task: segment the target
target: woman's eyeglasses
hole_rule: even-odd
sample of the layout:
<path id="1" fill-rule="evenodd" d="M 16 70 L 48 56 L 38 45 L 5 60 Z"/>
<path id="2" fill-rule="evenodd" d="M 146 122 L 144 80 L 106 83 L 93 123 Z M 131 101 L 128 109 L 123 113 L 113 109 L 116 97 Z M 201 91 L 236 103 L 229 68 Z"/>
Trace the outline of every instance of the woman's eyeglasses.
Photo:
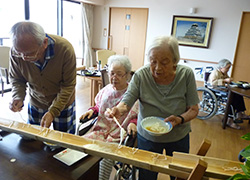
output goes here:
<path id="1" fill-rule="evenodd" d="M 125 77 L 124 76 L 128 73 L 123 74 L 119 72 L 118 73 L 110 72 L 108 73 L 110 77 L 114 77 L 115 76 L 119 78 Z"/>

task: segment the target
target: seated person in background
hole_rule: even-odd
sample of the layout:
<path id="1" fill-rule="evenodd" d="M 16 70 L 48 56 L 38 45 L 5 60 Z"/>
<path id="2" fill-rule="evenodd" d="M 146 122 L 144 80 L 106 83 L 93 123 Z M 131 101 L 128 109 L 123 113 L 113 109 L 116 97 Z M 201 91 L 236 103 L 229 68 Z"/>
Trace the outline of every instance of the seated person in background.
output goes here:
<path id="1" fill-rule="evenodd" d="M 227 74 L 231 66 L 232 65 L 230 61 L 226 59 L 223 59 L 219 61 L 219 63 L 217 69 L 212 72 L 209 77 L 208 83 L 214 87 L 215 86 L 227 86 L 227 84 L 231 83 L 232 79 Z M 235 93 L 232 101 L 232 105 L 234 109 L 236 112 L 236 118 L 240 120 L 242 119 L 246 119 L 250 118 L 250 116 L 247 116 L 244 111 L 246 110 L 243 97 L 240 95 L 236 94 Z M 236 129 L 240 129 L 240 126 L 234 123 L 232 118 L 229 118 L 227 122 L 227 125 L 231 127 Z M 230 107 L 230 111 L 229 114 L 232 115 L 232 111 Z"/>
<path id="2" fill-rule="evenodd" d="M 124 95 L 127 89 L 128 85 L 127 81 L 131 71 L 131 64 L 129 60 L 126 56 L 117 55 L 109 56 L 108 63 L 108 67 L 109 79 L 110 83 L 102 89 L 100 91 L 95 98 L 96 106 L 92 107 L 84 114 L 79 118 L 81 119 L 86 117 L 90 118 L 94 113 L 98 114 L 98 118 L 96 123 L 84 137 L 103 141 L 108 142 L 120 142 L 120 129 L 113 119 L 113 118 L 108 119 L 103 115 L 107 108 L 111 108 L 115 106 L 120 102 Z M 126 130 L 128 134 L 136 135 L 137 130 L 136 123 L 137 125 L 138 104 L 132 108 L 130 112 L 123 115 L 118 120 L 122 127 Z M 113 161 L 109 159 L 103 159 L 100 163 L 99 179 L 105 179 L 109 180 L 109 178 L 113 165 Z"/>

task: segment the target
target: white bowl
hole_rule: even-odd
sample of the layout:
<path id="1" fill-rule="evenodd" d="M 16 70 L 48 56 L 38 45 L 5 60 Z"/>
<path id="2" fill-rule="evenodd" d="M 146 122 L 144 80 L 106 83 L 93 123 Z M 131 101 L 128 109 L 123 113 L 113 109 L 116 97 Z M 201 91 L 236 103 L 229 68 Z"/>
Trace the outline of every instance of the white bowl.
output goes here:
<path id="1" fill-rule="evenodd" d="M 171 131 L 172 129 L 172 124 L 169 122 L 164 122 L 164 118 L 160 117 L 151 116 L 151 117 L 144 118 L 141 122 L 141 125 L 143 129 L 144 129 L 150 134 L 154 136 L 159 136 L 167 133 Z"/>

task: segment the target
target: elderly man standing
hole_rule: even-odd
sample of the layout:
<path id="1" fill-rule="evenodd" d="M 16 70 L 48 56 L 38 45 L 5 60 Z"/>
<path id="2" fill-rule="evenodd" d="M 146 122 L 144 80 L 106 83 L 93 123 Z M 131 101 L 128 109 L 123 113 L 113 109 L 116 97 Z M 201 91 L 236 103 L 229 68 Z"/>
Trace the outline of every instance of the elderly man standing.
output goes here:
<path id="1" fill-rule="evenodd" d="M 10 104 L 10 109 L 15 112 L 21 111 L 26 94 L 26 88 L 28 85 L 30 100 L 28 106 L 28 123 L 33 124 L 39 124 L 44 127 L 50 127 L 52 122 L 55 130 L 72 133 L 75 133 L 75 96 L 76 74 L 76 59 L 74 50 L 71 44 L 65 39 L 59 36 L 46 34 L 41 26 L 33 22 L 25 21 L 16 23 L 12 28 L 11 31 L 13 46 L 11 50 L 10 65 L 10 77 L 12 85 L 12 101 Z"/>

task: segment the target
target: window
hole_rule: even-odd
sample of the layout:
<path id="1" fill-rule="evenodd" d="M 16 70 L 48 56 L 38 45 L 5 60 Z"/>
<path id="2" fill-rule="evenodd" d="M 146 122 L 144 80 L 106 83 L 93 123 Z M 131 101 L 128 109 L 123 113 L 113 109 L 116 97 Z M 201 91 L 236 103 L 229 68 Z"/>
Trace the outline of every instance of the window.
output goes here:
<path id="1" fill-rule="evenodd" d="M 10 35 L 9 33 L 12 26 L 17 22 L 25 20 L 24 13 L 24 1 L 20 0 L 10 0 L 12 1 L 6 0 L 1 0 L 0 3 L 0 22 L 1 26 L 0 31 L 0 45 L 11 46 Z"/>
<path id="2" fill-rule="evenodd" d="M 57 0 L 39 0 L 41 1 L 35 0 L 29 0 L 30 14 L 30 20 L 39 24 L 43 27 L 46 33 L 53 34 L 57 34 Z"/>
<path id="3" fill-rule="evenodd" d="M 82 53 L 83 45 L 82 46 L 83 42 L 82 33 L 83 32 L 82 28 L 81 15 L 81 6 L 79 3 L 75 3 L 67 1 L 63 1 L 63 37 L 70 41 L 73 46 L 77 57 L 83 57 Z"/>
<path id="4" fill-rule="evenodd" d="M 58 34 L 58 30 L 59 29 L 63 31 L 59 33 L 60 34 L 69 41 L 70 41 L 73 46 L 75 50 L 76 56 L 80 58 L 84 56 L 82 52 L 83 48 L 82 26 L 81 13 L 81 6 L 79 2 L 75 2 L 67 0 L 28 0 L 29 6 L 29 20 L 37 23 L 41 25 L 44 29 L 46 33 L 53 34 Z M 0 0 L 0 22 L 1 26 L 0 31 L 0 45 L 11 46 L 10 35 L 9 33 L 12 26 L 17 22 L 25 20 L 25 15 L 24 0 Z M 62 14 L 59 12 L 58 14 L 58 10 L 62 10 Z"/>

